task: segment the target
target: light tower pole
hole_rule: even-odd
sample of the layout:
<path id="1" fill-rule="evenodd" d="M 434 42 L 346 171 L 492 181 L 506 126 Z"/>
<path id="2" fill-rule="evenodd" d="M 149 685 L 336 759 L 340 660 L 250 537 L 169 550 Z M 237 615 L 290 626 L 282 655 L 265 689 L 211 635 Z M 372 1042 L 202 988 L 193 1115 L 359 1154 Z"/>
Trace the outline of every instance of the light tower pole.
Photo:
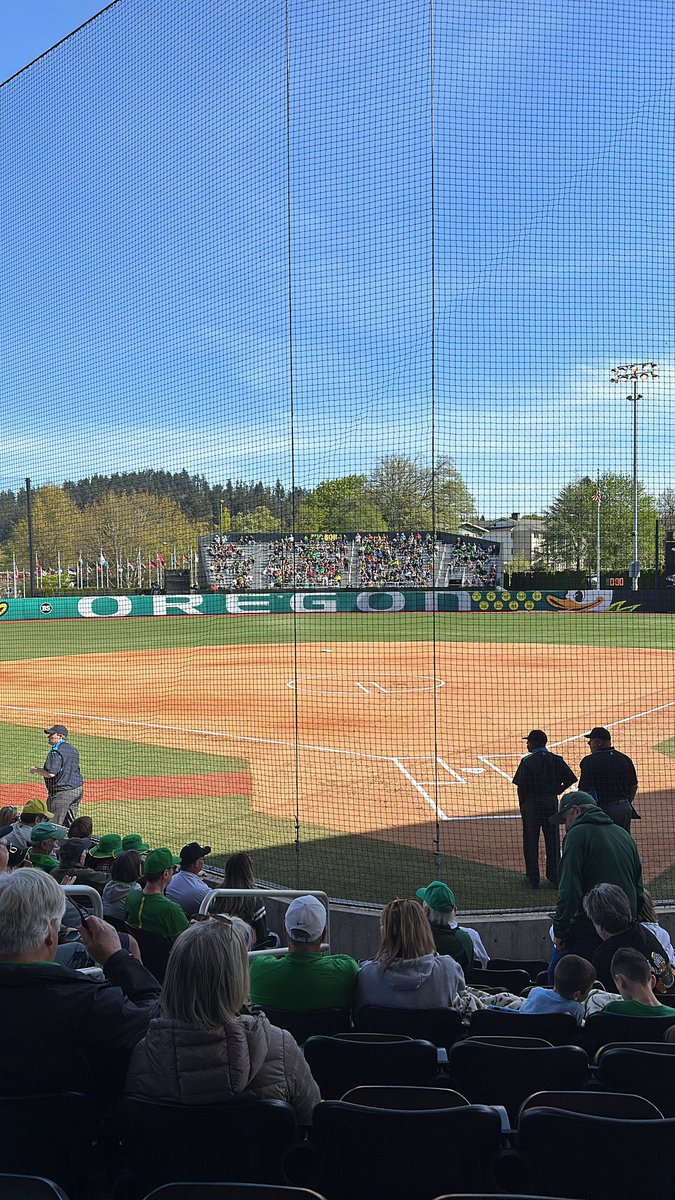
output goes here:
<path id="1" fill-rule="evenodd" d="M 641 567 L 639 560 L 639 504 L 638 481 L 638 401 L 644 398 L 638 392 L 638 381 L 658 380 L 658 364 L 653 362 L 624 364 L 610 370 L 610 382 L 617 383 L 628 381 L 632 383 L 632 391 L 627 398 L 633 405 L 633 560 L 630 567 L 631 585 L 633 591 L 637 591 Z"/>

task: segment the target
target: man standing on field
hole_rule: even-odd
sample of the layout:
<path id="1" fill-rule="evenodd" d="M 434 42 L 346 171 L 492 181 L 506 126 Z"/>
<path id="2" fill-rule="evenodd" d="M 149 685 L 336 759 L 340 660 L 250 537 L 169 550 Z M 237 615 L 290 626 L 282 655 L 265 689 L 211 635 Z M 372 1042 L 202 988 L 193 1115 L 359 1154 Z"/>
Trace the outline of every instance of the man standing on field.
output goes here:
<path id="1" fill-rule="evenodd" d="M 558 827 L 550 825 L 550 818 L 558 812 L 558 796 L 576 781 L 576 777 L 563 758 L 547 750 L 547 735 L 543 730 L 533 729 L 525 738 L 528 754 L 521 760 L 512 782 L 517 786 L 523 829 L 523 848 L 527 881 L 531 887 L 537 889 L 540 883 L 539 856 L 540 833 L 543 832 L 546 856 L 546 876 L 549 883 L 556 888 L 558 884 L 558 866 L 560 855 Z"/>
<path id="2" fill-rule="evenodd" d="M 49 804 L 55 823 L 68 828 L 76 818 L 78 809 L 83 796 L 83 778 L 80 771 L 79 756 L 78 752 L 68 741 L 68 728 L 62 725 L 55 725 L 43 731 L 47 735 L 50 748 L 43 767 L 32 766 L 29 773 L 42 776 L 45 782 L 49 799 Z"/>

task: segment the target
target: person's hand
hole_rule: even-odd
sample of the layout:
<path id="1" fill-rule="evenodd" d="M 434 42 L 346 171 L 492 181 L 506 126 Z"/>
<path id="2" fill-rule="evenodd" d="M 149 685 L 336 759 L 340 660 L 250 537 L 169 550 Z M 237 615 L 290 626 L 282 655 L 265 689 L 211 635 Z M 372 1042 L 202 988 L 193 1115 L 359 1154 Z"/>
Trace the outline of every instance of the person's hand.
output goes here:
<path id="1" fill-rule="evenodd" d="M 64 876 L 60 883 L 62 887 L 70 886 L 76 883 L 76 875 L 68 875 Z"/>
<path id="2" fill-rule="evenodd" d="M 80 938 L 88 951 L 90 956 L 98 965 L 103 966 L 111 956 L 121 949 L 121 943 L 117 930 L 103 920 L 94 916 L 89 916 L 85 925 L 80 928 Z"/>
<path id="3" fill-rule="evenodd" d="M 139 945 L 135 938 L 130 933 L 128 936 L 128 946 L 129 952 L 136 960 L 142 964 L 142 957 Z"/>
<path id="4" fill-rule="evenodd" d="M 33 774 L 37 774 L 41 773 L 42 769 L 42 768 L 35 766 L 30 768 L 30 772 L 29 773 Z"/>

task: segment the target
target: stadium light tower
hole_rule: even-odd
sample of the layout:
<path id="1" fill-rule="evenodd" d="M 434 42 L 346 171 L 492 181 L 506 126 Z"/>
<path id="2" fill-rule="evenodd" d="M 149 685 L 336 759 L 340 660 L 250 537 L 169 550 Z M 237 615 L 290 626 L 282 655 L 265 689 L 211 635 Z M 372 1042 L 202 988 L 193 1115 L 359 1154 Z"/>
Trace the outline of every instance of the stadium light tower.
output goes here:
<path id="1" fill-rule="evenodd" d="M 658 364 L 654 362 L 624 364 L 610 370 L 610 379 L 611 383 L 632 382 L 632 391 L 627 398 L 633 405 L 633 559 L 630 569 L 632 591 L 637 591 L 641 565 L 639 561 L 639 507 L 638 484 L 638 401 L 644 398 L 638 392 L 638 381 L 658 380 Z"/>

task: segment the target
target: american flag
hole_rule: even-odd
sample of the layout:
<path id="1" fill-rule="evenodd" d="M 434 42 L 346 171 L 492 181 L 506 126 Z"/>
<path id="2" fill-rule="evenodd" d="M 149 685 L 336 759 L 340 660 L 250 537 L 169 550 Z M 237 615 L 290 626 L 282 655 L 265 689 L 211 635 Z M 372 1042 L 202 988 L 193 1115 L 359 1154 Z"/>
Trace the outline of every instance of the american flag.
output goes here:
<path id="1" fill-rule="evenodd" d="M 598 490 L 592 495 L 592 500 L 599 505 L 603 501 L 603 496 L 602 491 Z"/>

